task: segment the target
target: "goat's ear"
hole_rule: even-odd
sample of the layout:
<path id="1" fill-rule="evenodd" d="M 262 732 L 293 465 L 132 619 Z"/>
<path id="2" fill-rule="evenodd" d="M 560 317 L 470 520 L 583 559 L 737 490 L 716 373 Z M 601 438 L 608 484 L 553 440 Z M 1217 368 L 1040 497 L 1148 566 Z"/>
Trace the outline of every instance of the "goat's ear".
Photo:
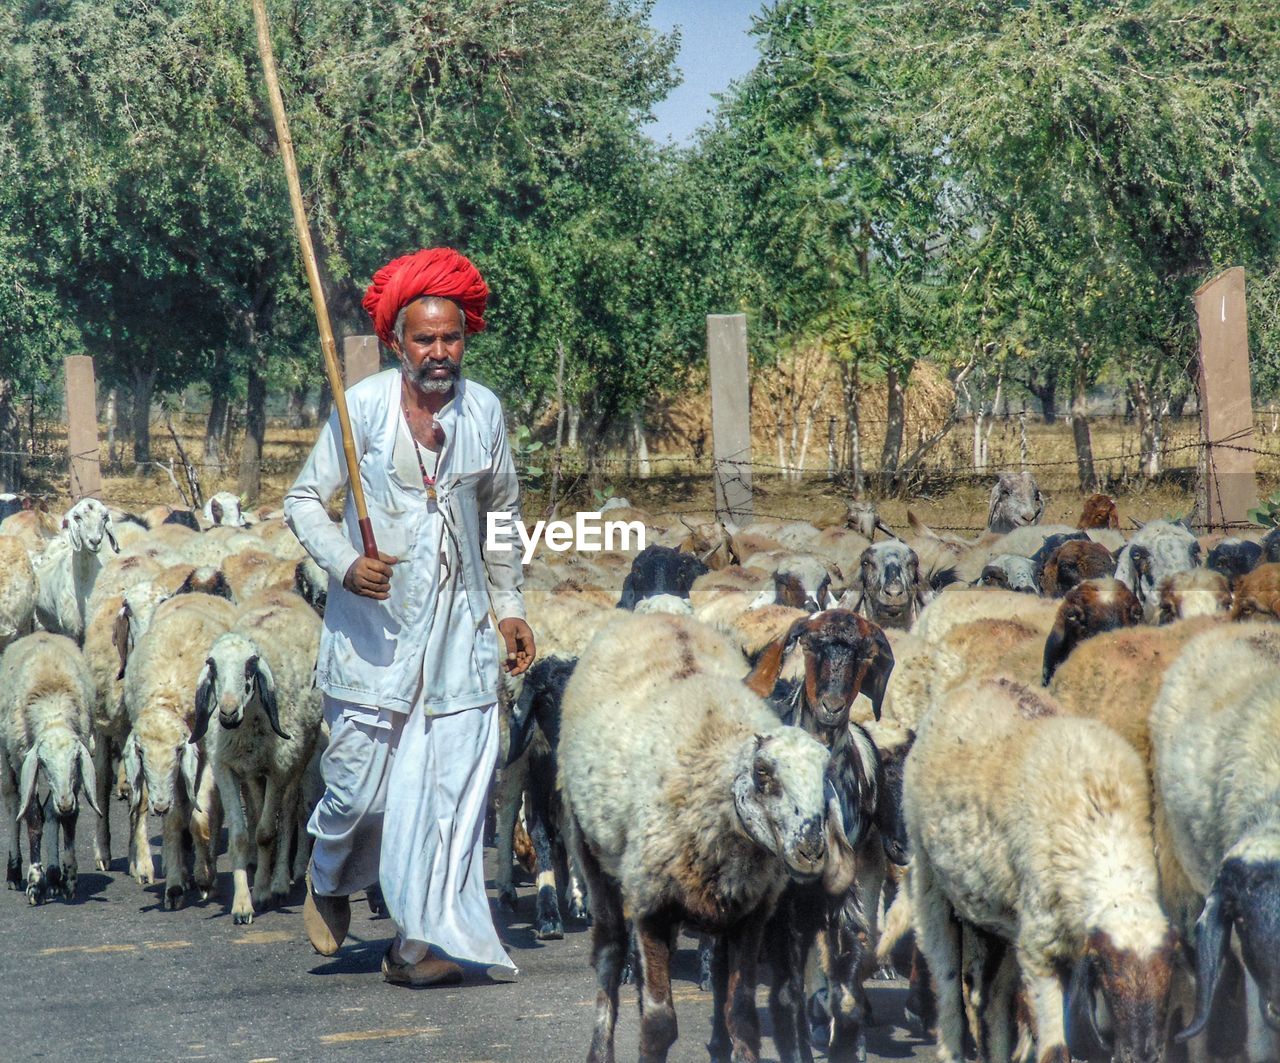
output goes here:
<path id="1" fill-rule="evenodd" d="M 117 652 L 119 665 L 116 679 L 120 680 L 124 678 L 128 657 L 131 650 L 130 641 L 130 625 L 131 611 L 130 607 L 126 601 L 117 612 L 112 624 L 112 643 Z"/>
<path id="2" fill-rule="evenodd" d="M 636 604 L 635 581 L 633 572 L 628 572 L 623 585 L 620 598 L 617 604 L 617 609 L 634 610 Z"/>
<path id="3" fill-rule="evenodd" d="M 267 662 L 259 656 L 251 658 L 254 668 L 254 679 L 258 695 L 271 727 L 275 734 L 285 741 L 290 740 L 291 736 L 283 731 L 280 722 L 276 687 L 272 673 Z"/>
<path id="4" fill-rule="evenodd" d="M 989 529 L 994 519 L 998 503 L 1000 499 L 1000 483 L 998 479 L 992 486 L 989 498 L 989 505 L 986 524 Z"/>
<path id="5" fill-rule="evenodd" d="M 1232 923 L 1228 904 L 1225 894 L 1230 890 L 1224 880 L 1227 870 L 1225 866 L 1219 871 L 1196 925 L 1196 1013 L 1189 1026 L 1175 1035 L 1175 1040 L 1181 1044 L 1203 1032 L 1210 1020 L 1214 996 L 1223 970 L 1224 961 L 1227 955 Z"/>
<path id="6" fill-rule="evenodd" d="M 754 693 L 763 698 L 769 697 L 777 682 L 785 657 L 803 632 L 808 621 L 809 617 L 802 617 L 793 622 L 787 632 L 770 642 L 762 651 L 750 673 L 744 678 L 744 684 Z"/>
<path id="7" fill-rule="evenodd" d="M 193 809 L 197 807 L 197 797 L 199 781 L 199 754 L 195 745 L 189 741 L 181 745 L 179 754 L 180 760 L 180 771 L 190 803 Z"/>
<path id="8" fill-rule="evenodd" d="M 1075 964 L 1065 1001 L 1066 1037 L 1071 1057 L 1085 1060 L 1089 1063 L 1109 1063 L 1113 1055 L 1098 1027 L 1095 1000 L 1096 960 L 1089 950 Z"/>
<path id="9" fill-rule="evenodd" d="M 1139 544 L 1131 547 L 1129 557 L 1135 577 L 1135 583 L 1138 576 L 1150 575 L 1152 560 L 1149 549 L 1143 545 Z"/>
<path id="10" fill-rule="evenodd" d="M 1057 668 L 1070 653 L 1075 641 L 1075 632 L 1069 628 L 1065 609 L 1060 609 L 1057 619 L 1046 640 L 1042 664 L 1042 685 L 1047 687 Z"/>
<path id="11" fill-rule="evenodd" d="M 102 812 L 97 803 L 96 796 L 97 780 L 91 751 L 84 743 L 80 743 L 78 756 L 82 791 L 87 802 L 94 811 L 101 817 Z"/>
<path id="12" fill-rule="evenodd" d="M 217 681 L 217 671 L 215 659 L 209 656 L 198 677 L 195 698 L 195 713 L 191 734 L 187 743 L 193 745 L 201 740 L 207 732 L 213 709 L 213 696 Z"/>
<path id="13" fill-rule="evenodd" d="M 136 735 L 131 733 L 125 742 L 122 753 L 122 761 L 126 778 L 130 787 L 130 808 L 136 811 L 141 805 L 144 776 L 141 758 Z"/>
<path id="14" fill-rule="evenodd" d="M 20 776 L 19 789 L 19 807 L 14 820 L 21 821 L 26 813 L 32 801 L 36 796 L 38 778 L 39 760 L 38 747 L 33 745 L 23 760 Z"/>
<path id="15" fill-rule="evenodd" d="M 73 551 L 79 551 L 83 544 L 78 525 L 76 521 L 64 518 L 63 525 L 67 535 L 69 543 Z"/>
<path id="16" fill-rule="evenodd" d="M 1120 530 L 1120 522 L 1118 514 L 1118 508 L 1112 501 L 1108 508 L 1108 515 L 1107 528 L 1116 530 Z"/>
<path id="17" fill-rule="evenodd" d="M 871 625 L 875 628 L 871 635 L 871 640 L 874 650 L 860 691 L 871 701 L 874 717 L 878 722 L 881 718 L 881 711 L 888 684 L 895 662 L 892 648 L 884 631 L 877 626 Z"/>
<path id="18" fill-rule="evenodd" d="M 1036 511 L 1035 519 L 1037 524 L 1041 520 L 1046 508 L 1047 500 L 1038 486 L 1035 493 Z"/>
<path id="19" fill-rule="evenodd" d="M 210 514 L 214 524 L 221 524 L 224 512 L 221 503 L 216 499 L 210 499 Z"/>
<path id="20" fill-rule="evenodd" d="M 118 554 L 120 552 L 120 548 L 114 532 L 112 519 L 108 516 L 105 523 L 104 528 L 105 535 L 113 551 Z"/>

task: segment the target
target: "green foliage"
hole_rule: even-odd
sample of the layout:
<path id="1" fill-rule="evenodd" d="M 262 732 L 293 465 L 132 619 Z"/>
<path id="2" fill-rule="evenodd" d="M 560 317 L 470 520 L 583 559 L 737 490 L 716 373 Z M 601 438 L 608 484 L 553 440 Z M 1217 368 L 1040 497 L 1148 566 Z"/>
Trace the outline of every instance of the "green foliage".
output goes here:
<path id="1" fill-rule="evenodd" d="M 1276 491 L 1267 499 L 1263 500 L 1259 506 L 1248 511 L 1248 519 L 1259 526 L 1270 528 L 1280 527 L 1280 491 Z"/>

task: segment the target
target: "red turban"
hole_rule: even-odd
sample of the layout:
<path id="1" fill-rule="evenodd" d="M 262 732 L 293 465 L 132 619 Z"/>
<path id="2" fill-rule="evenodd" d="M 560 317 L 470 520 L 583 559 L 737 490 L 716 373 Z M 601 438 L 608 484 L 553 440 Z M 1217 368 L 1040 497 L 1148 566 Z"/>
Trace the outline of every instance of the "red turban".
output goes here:
<path id="1" fill-rule="evenodd" d="M 362 301 L 362 305 L 371 316 L 376 333 L 385 344 L 391 345 L 395 320 L 400 310 L 414 299 L 424 296 L 444 297 L 459 303 L 464 313 L 468 332 L 481 332 L 485 327 L 483 315 L 489 291 L 480 273 L 466 257 L 451 248 L 424 249 L 395 259 L 377 271 Z"/>

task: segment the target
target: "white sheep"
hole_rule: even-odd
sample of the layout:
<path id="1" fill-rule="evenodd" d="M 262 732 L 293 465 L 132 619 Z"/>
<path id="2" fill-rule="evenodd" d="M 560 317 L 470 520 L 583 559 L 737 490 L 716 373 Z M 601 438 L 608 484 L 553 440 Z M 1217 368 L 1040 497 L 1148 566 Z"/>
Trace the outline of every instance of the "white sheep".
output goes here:
<path id="1" fill-rule="evenodd" d="M 827 870 L 828 803 L 824 782 L 828 753 L 817 741 L 795 728 L 780 726 L 768 705 L 722 665 L 740 657 L 734 644 L 688 617 L 623 615 L 598 633 L 583 653 L 564 693 L 559 749 L 559 787 L 568 804 L 575 847 L 587 882 L 594 928 L 593 960 L 600 988 L 591 1058 L 612 1058 L 618 984 L 627 949 L 624 907 L 634 923 L 643 981 L 642 1045 L 654 1059 L 664 1058 L 677 1033 L 669 981 L 670 945 L 682 919 L 726 936 L 728 962 L 717 976 L 713 1056 L 727 1052 L 730 1035 L 742 1058 L 757 1058 L 760 1034 L 753 996 L 762 931 L 789 875 L 813 881 Z M 734 1005 L 726 1016 L 726 980 L 733 986 Z"/>
<path id="2" fill-rule="evenodd" d="M 911 633 L 928 642 L 938 644 L 949 630 L 961 624 L 980 619 L 1006 619 L 1018 621 L 1043 631 L 1047 635 L 1057 619 L 1058 604 L 1016 592 L 997 589 L 951 589 L 946 593 L 938 595 L 924 608 L 911 628 Z"/>
<path id="3" fill-rule="evenodd" d="M 1159 588 L 1165 579 L 1177 573 L 1197 568 L 1201 559 L 1201 549 L 1195 537 L 1183 524 L 1164 520 L 1153 520 L 1141 527 L 1119 553 L 1114 577 L 1132 590 L 1143 606 L 1149 623 L 1158 621 L 1160 602 Z"/>
<path id="4" fill-rule="evenodd" d="M 964 1059 L 961 996 L 961 935 L 995 951 L 985 969 L 998 972 L 981 990 L 992 1044 L 978 1047 L 980 1059 L 1009 1060 L 1014 956 L 1030 1006 L 1040 1060 L 1068 1061 L 1062 968 L 1075 967 L 1066 1004 L 1072 1015 L 1073 1054 L 1135 1060 L 1159 1059 L 1177 939 L 1161 908 L 1145 768 L 1135 750 L 1102 724 L 1063 715 L 1048 695 L 1004 678 L 965 683 L 932 709 L 922 723 L 905 768 L 905 813 L 911 853 L 910 898 L 918 941 L 938 985 L 940 1061 L 958 1063 Z M 1093 1011 L 1095 993 L 1105 998 L 1112 1018 L 1114 1046 L 1101 1046 Z"/>
<path id="5" fill-rule="evenodd" d="M 241 499 L 231 492 L 218 492 L 207 500 L 203 510 L 206 526 L 221 526 L 244 527 L 248 524 L 242 512 Z"/>
<path id="6" fill-rule="evenodd" d="M 27 551 L 21 540 L 12 536 L 0 535 L 0 650 L 33 630 L 37 589 L 36 576 Z"/>
<path id="7" fill-rule="evenodd" d="M 81 790 L 90 806 L 99 811 L 94 795 L 95 779 L 91 748 L 90 710 L 93 698 L 92 683 L 79 647 L 65 636 L 39 632 L 16 641 L 0 657 L 0 778 L 0 790 L 12 830 L 7 879 L 10 889 L 22 888 L 19 823 L 26 818 L 30 861 L 25 887 L 29 903 L 37 904 L 54 888 L 70 899 L 75 894 L 77 875 L 75 839 L 79 808 L 77 794 Z M 54 832 L 47 849 L 48 859 L 42 859 L 41 844 L 46 818 Z M 49 793 L 43 804 L 38 797 L 39 776 L 44 775 Z M 59 827 L 62 835 L 61 865 L 57 861 Z"/>
<path id="8" fill-rule="evenodd" d="M 1272 624 L 1247 624 L 1216 627 L 1189 641 L 1168 672 L 1151 712 L 1150 725 L 1158 811 L 1192 896 L 1166 902 L 1185 925 L 1198 915 L 1195 931 L 1197 966 L 1197 1005 L 1195 1018 L 1183 1036 L 1193 1036 L 1205 1029 L 1233 932 L 1238 936 L 1250 1003 L 1247 1015 L 1245 1052 L 1250 1062 L 1280 1058 L 1280 894 L 1280 631 Z"/>
<path id="9" fill-rule="evenodd" d="M 67 635 L 78 643 L 83 642 L 87 601 L 103 564 L 100 552 L 104 539 L 117 554 L 119 549 L 109 511 L 103 503 L 93 498 L 83 498 L 72 507 L 63 518 L 61 534 L 44 551 L 35 566 L 39 586 L 36 607 L 36 617 L 46 630 Z"/>
<path id="10" fill-rule="evenodd" d="M 157 606 L 150 625 L 130 654 L 125 670 L 123 696 L 131 731 L 124 745 L 123 761 L 131 792 L 130 873 L 144 886 L 154 879 L 154 870 L 146 829 L 147 811 L 164 818 L 163 856 L 166 879 L 164 906 L 176 909 L 182 905 L 191 879 L 182 857 L 183 830 L 190 826 L 197 853 L 195 882 L 206 899 L 213 886 L 213 872 L 209 844 L 217 836 L 215 811 L 209 812 L 211 801 L 198 800 L 197 783 L 213 788 L 210 772 L 201 780 L 199 749 L 188 742 L 194 718 L 193 692 L 209 650 L 217 636 L 232 627 L 237 610 L 226 599 L 195 593 L 179 595 Z M 198 807 L 208 814 L 199 819 L 187 813 Z"/>
<path id="11" fill-rule="evenodd" d="M 291 882 L 289 854 L 303 777 L 315 747 L 322 719 L 322 698 L 310 680 L 322 623 L 307 603 L 292 593 L 293 604 L 280 603 L 250 610 L 213 642 L 195 687 L 195 720 L 189 743 L 205 740 L 229 834 L 234 886 L 232 910 L 234 924 L 251 923 L 257 908 L 286 895 Z M 258 846 L 254 888 L 251 897 L 247 871 L 251 838 Z M 305 846 L 300 849 L 293 877 L 301 877 L 308 857 Z M 250 795 L 251 815 L 247 816 L 241 788 Z M 216 711 L 217 725 L 209 729 Z"/>

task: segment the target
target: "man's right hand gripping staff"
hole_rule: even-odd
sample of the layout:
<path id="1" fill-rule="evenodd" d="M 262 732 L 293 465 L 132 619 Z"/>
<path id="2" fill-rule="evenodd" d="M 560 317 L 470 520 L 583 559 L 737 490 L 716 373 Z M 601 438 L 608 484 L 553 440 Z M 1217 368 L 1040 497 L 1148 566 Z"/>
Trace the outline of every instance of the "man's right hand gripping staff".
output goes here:
<path id="1" fill-rule="evenodd" d="M 392 566 L 399 562 L 399 558 L 380 552 L 377 559 L 362 556 L 357 558 L 348 569 L 343 580 L 343 586 L 352 593 L 362 596 L 379 600 L 388 600 Z"/>

